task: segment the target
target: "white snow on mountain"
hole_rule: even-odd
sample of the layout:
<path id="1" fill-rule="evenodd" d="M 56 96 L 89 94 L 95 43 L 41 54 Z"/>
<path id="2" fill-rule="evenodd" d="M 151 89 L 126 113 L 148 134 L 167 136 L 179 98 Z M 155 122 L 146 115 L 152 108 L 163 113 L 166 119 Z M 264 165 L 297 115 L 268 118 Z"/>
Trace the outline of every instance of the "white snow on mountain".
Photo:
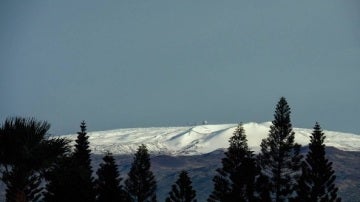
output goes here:
<path id="1" fill-rule="evenodd" d="M 139 145 L 145 144 L 152 155 L 162 154 L 173 155 L 191 155 L 208 153 L 218 149 L 224 149 L 228 147 L 228 141 L 238 124 L 223 124 L 219 125 L 203 125 L 180 127 L 164 127 L 142 128 L 132 128 L 92 132 L 88 133 L 91 151 L 96 154 L 102 154 L 106 152 L 110 152 L 114 154 L 131 154 L 135 152 Z M 324 131 L 326 136 L 325 143 L 328 146 L 332 146 L 345 151 L 360 151 L 360 135 L 340 132 L 328 131 Z M 249 146 L 254 152 L 259 152 L 261 140 L 267 137 L 271 122 L 259 123 L 250 122 L 243 125 L 246 132 Z M 295 141 L 303 146 L 309 145 L 312 129 L 294 128 L 295 136 Z M 65 135 L 60 137 L 66 137 L 72 140 L 76 140 L 76 135 Z"/>

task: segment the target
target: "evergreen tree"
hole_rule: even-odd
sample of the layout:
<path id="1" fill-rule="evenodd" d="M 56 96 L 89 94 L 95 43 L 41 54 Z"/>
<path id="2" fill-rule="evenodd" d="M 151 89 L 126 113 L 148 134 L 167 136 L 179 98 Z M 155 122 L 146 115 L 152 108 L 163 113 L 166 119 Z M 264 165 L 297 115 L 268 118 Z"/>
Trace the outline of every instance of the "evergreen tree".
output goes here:
<path id="1" fill-rule="evenodd" d="M 332 162 L 329 162 L 325 155 L 325 146 L 324 141 L 326 137 L 322 131 L 320 125 L 316 123 L 311 137 L 310 138 L 309 151 L 305 159 L 302 163 L 302 174 L 300 178 L 297 201 L 322 202 L 327 202 L 342 201 L 337 195 L 338 188 L 335 185 L 335 179 L 336 177 L 332 168 Z"/>
<path id="2" fill-rule="evenodd" d="M 127 198 L 122 186 L 120 183 L 122 179 L 119 174 L 115 161 L 111 153 L 107 153 L 104 157 L 103 159 L 103 163 L 100 164 L 100 168 L 97 170 L 97 174 L 98 178 L 96 181 L 96 185 L 97 197 L 96 201 L 99 202 L 119 202 L 126 201 Z"/>
<path id="3" fill-rule="evenodd" d="M 189 177 L 187 172 L 185 171 L 181 171 L 180 175 L 179 173 L 179 178 L 173 186 L 172 184 L 172 189 L 170 193 L 169 191 L 169 197 L 166 198 L 166 202 L 196 202 L 196 192 L 197 191 L 193 190 L 191 179 Z"/>
<path id="4" fill-rule="evenodd" d="M 231 191 L 230 183 L 229 182 L 226 176 L 226 173 L 219 169 L 217 169 L 218 175 L 214 176 L 213 180 L 214 186 L 214 188 L 212 192 L 207 200 L 208 202 L 212 202 L 221 201 L 221 202 L 230 201 L 231 199 L 229 198 Z"/>
<path id="5" fill-rule="evenodd" d="M 76 142 L 75 146 L 75 150 L 73 156 L 74 159 L 78 164 L 80 166 L 87 172 L 86 174 L 91 176 L 92 170 L 91 165 L 91 161 L 90 157 L 91 155 L 91 151 L 89 148 L 89 143 L 88 138 L 86 131 L 86 125 L 85 121 L 82 121 L 80 126 L 81 130 L 82 131 L 77 132 L 78 135 L 76 140 L 74 141 Z"/>
<path id="6" fill-rule="evenodd" d="M 79 179 L 77 181 L 73 180 L 78 184 L 74 185 L 79 187 L 78 197 L 81 198 L 81 201 L 86 201 L 91 202 L 95 200 L 94 181 L 92 175 L 91 158 L 91 150 L 89 149 L 89 145 L 88 136 L 86 132 L 86 124 L 83 120 L 80 126 L 81 130 L 77 133 L 78 135 L 76 141 L 74 153 L 72 158 L 72 162 L 77 169 L 77 175 L 75 179 Z"/>
<path id="7" fill-rule="evenodd" d="M 78 171 L 72 160 L 71 156 L 65 156 L 55 163 L 46 175 L 45 179 L 47 180 L 46 188 L 46 192 L 44 194 L 44 202 L 55 202 L 72 201 L 76 200 L 81 201 L 81 194 L 78 193 L 79 189 L 82 189 L 78 185 L 79 178 Z"/>
<path id="8" fill-rule="evenodd" d="M 125 189 L 130 196 L 132 201 L 139 202 L 152 202 L 156 201 L 156 189 L 157 187 L 154 175 L 150 169 L 151 166 L 150 159 L 146 146 L 142 144 L 138 149 L 136 153 L 130 170 L 128 174 L 128 177 L 125 182 Z"/>
<path id="9" fill-rule="evenodd" d="M 47 192 L 44 199 L 46 201 L 73 201 L 94 202 L 96 196 L 94 188 L 94 180 L 92 176 L 92 170 L 91 165 L 90 152 L 88 138 L 86 131 L 86 125 L 84 121 L 80 125 L 81 130 L 78 134 L 76 141 L 74 152 L 57 163 L 47 175 L 47 179 L 49 182 L 47 186 Z"/>
<path id="10" fill-rule="evenodd" d="M 258 172 L 255 159 L 252 151 L 249 150 L 246 137 L 244 128 L 243 128 L 242 124 L 239 124 L 229 141 L 230 145 L 228 149 L 225 153 L 225 158 L 222 159 L 222 168 L 217 169 L 217 175 L 213 178 L 214 185 L 214 189 L 208 200 L 209 202 L 216 201 L 254 201 L 254 196 L 255 178 Z"/>
<path id="11" fill-rule="evenodd" d="M 267 176 L 260 174 L 257 178 L 255 186 L 255 188 L 257 196 L 255 201 L 267 202 L 271 202 L 272 201 L 271 199 L 270 192 L 271 188 L 271 184 L 269 183 L 269 179 Z"/>
<path id="12" fill-rule="evenodd" d="M 297 187 L 297 183 L 301 172 L 301 161 L 302 157 L 300 154 L 300 145 L 294 143 L 295 134 L 292 129 L 292 125 L 290 119 L 290 108 L 285 98 L 282 96 L 276 107 L 274 118 L 270 127 L 269 136 L 261 141 L 261 151 L 259 155 L 259 162 L 261 169 L 261 176 L 258 178 L 265 182 L 270 183 L 261 187 L 269 188 L 269 190 L 263 190 L 258 190 L 262 195 L 267 197 L 270 196 L 272 200 L 277 202 L 284 201 L 288 201 L 296 194 L 295 191 Z M 270 192 L 266 195 L 266 191 Z M 264 201 L 266 199 L 260 199 Z"/>
<path id="13" fill-rule="evenodd" d="M 2 180 L 7 187 L 6 190 L 6 201 L 37 201 L 41 196 L 42 187 L 39 186 L 44 176 L 45 171 L 59 158 L 69 149 L 67 145 L 68 141 L 60 138 L 50 139 L 47 132 L 51 126 L 46 122 L 41 122 L 34 119 L 33 118 L 29 119 L 18 117 L 6 119 L 4 124 L 0 128 L 0 162 L 1 166 Z"/>

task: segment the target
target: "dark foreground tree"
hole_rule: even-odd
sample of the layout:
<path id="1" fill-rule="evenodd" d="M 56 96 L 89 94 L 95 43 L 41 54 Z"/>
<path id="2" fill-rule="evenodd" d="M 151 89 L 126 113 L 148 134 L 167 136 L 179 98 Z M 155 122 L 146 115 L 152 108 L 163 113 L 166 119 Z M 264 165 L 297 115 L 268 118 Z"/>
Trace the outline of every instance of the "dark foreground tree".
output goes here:
<path id="1" fill-rule="evenodd" d="M 81 131 L 77 132 L 78 135 L 76 141 L 75 139 L 76 145 L 75 143 L 75 148 L 73 156 L 74 160 L 79 164 L 79 166 L 83 167 L 83 169 L 86 169 L 87 174 L 92 173 L 91 163 L 90 154 L 91 156 L 91 151 L 89 148 L 89 143 L 88 138 L 89 138 L 86 132 L 86 125 L 85 121 L 82 121 L 80 127 Z"/>
<path id="2" fill-rule="evenodd" d="M 208 199 L 209 202 L 222 201 L 254 201 L 254 194 L 255 178 L 258 172 L 255 159 L 252 151 L 249 150 L 245 133 L 243 126 L 239 124 L 229 141 L 230 145 L 228 149 L 225 153 L 225 158 L 222 159 L 222 168 L 217 169 L 217 175 L 213 178 L 214 185 L 214 189 Z"/>
<path id="3" fill-rule="evenodd" d="M 338 188 L 335 185 L 335 179 L 336 177 L 332 168 L 332 163 L 326 158 L 325 151 L 325 146 L 324 141 L 326 137 L 322 131 L 320 125 L 316 123 L 311 137 L 310 138 L 309 151 L 305 159 L 302 163 L 302 174 L 300 178 L 298 194 L 297 201 L 322 202 L 329 202 L 342 201 L 337 195 Z"/>
<path id="4" fill-rule="evenodd" d="M 119 174 L 117 166 L 113 157 L 111 153 L 107 153 L 103 158 L 103 163 L 101 163 L 99 168 L 97 171 L 97 175 L 98 177 L 96 181 L 96 188 L 97 196 L 96 201 L 99 202 L 121 202 L 128 201 L 128 198 L 121 184 L 120 184 L 122 179 Z"/>
<path id="5" fill-rule="evenodd" d="M 76 167 L 73 163 L 71 156 L 64 156 L 62 159 L 58 160 L 46 174 L 45 178 L 47 182 L 46 187 L 46 191 L 44 194 L 44 202 L 56 202 L 71 201 L 75 199 L 80 200 L 80 197 L 76 197 L 79 195 L 77 190 L 79 187 L 75 184 L 78 180 L 77 171 Z"/>
<path id="6" fill-rule="evenodd" d="M 38 121 L 32 118 L 29 119 L 18 117 L 6 119 L 4 124 L 0 128 L 0 161 L 2 177 L 2 180 L 7 187 L 6 190 L 6 201 L 12 202 L 19 201 L 37 201 L 41 196 L 42 189 L 40 184 L 44 176 L 44 172 L 59 158 L 68 150 L 67 141 L 63 139 L 49 138 L 49 134 L 47 133 L 51 125 L 44 121 Z"/>
<path id="7" fill-rule="evenodd" d="M 290 108 L 285 98 L 283 96 L 278 103 L 276 109 L 268 137 L 261 142 L 261 151 L 259 155 L 259 162 L 261 169 L 261 176 L 258 178 L 262 180 L 262 183 L 269 183 L 267 184 L 260 184 L 262 189 L 257 191 L 264 197 L 267 198 L 271 197 L 273 201 L 279 202 L 282 201 L 287 201 L 296 195 L 295 191 L 297 187 L 298 181 L 301 171 L 301 161 L 302 157 L 300 154 L 300 145 L 296 144 L 294 141 L 295 134 L 292 129 L 292 125 L 290 119 Z M 267 199 L 262 199 L 260 200 L 264 201 Z M 267 187 L 270 190 L 266 190 Z"/>
<path id="8" fill-rule="evenodd" d="M 53 166 L 51 171 L 47 173 L 47 178 L 48 184 L 46 189 L 47 189 L 44 200 L 53 202 L 56 201 L 72 201 L 95 202 L 95 197 L 94 180 L 92 176 L 92 170 L 91 165 L 90 152 L 88 138 L 86 131 L 86 125 L 84 121 L 80 125 L 81 130 L 78 134 L 76 141 L 74 153 L 64 158 L 57 162 L 57 164 Z"/>
<path id="9" fill-rule="evenodd" d="M 174 185 L 172 185 L 172 189 L 170 193 L 169 191 L 169 196 L 167 197 L 166 202 L 196 202 L 196 191 L 193 189 L 191 180 L 188 175 L 186 171 L 181 171 L 181 172 L 178 179 Z"/>
<path id="10" fill-rule="evenodd" d="M 76 141 L 74 153 L 72 159 L 72 163 L 76 166 L 77 170 L 77 177 L 78 181 L 77 181 L 75 186 L 79 186 L 80 190 L 79 193 L 79 197 L 83 199 L 80 201 L 87 201 L 91 202 L 95 200 L 94 179 L 92 176 L 91 157 L 91 151 L 89 148 L 89 143 L 88 139 L 89 137 L 86 132 L 86 126 L 85 121 L 82 121 L 80 127 L 81 130 L 77 133 L 78 135 Z"/>
<path id="11" fill-rule="evenodd" d="M 136 153 L 130 170 L 128 174 L 128 177 L 125 182 L 125 188 L 126 192 L 130 195 L 132 201 L 139 202 L 152 202 L 156 201 L 156 187 L 157 189 L 155 178 L 150 168 L 151 167 L 150 158 L 148 151 L 145 145 L 140 145 Z"/>

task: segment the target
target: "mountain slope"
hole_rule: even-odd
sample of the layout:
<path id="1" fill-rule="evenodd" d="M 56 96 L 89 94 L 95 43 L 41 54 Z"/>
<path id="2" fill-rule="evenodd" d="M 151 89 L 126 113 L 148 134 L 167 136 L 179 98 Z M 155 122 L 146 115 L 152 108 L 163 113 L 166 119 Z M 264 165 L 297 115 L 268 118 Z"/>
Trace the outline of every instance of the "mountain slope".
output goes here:
<path id="1" fill-rule="evenodd" d="M 109 151 L 113 153 L 119 166 L 121 175 L 126 178 L 126 174 L 129 170 L 133 157 L 132 155 L 140 144 L 146 144 L 151 154 L 152 170 L 154 171 L 158 185 L 158 197 L 162 202 L 170 190 L 172 184 L 176 179 L 179 172 L 184 169 L 188 171 L 195 187 L 199 201 L 205 201 L 212 189 L 212 179 L 215 174 L 215 170 L 221 165 L 221 159 L 224 155 L 223 152 L 228 146 L 228 141 L 237 125 L 235 124 L 223 124 L 221 125 L 204 125 L 181 127 L 134 128 L 113 130 L 109 131 L 89 132 L 89 138 L 90 144 L 93 154 L 93 159 L 92 163 L 94 170 L 97 170 L 98 166 L 105 151 Z M 358 201 L 360 184 L 360 135 L 330 131 L 324 131 L 326 137 L 327 155 L 333 163 L 337 178 L 337 184 L 339 187 L 339 193 L 344 201 Z M 244 124 L 249 145 L 252 150 L 258 152 L 260 148 L 259 146 L 263 138 L 267 137 L 271 122 L 263 123 L 248 123 Z M 306 153 L 312 129 L 294 128 L 296 142 L 303 145 L 302 151 Z M 76 135 L 61 136 L 74 140 Z"/>
<path id="2" fill-rule="evenodd" d="M 220 149 L 228 148 L 228 141 L 236 127 L 236 124 L 222 124 L 220 125 L 204 125 L 181 127 L 167 127 L 145 128 L 135 128 L 112 130 L 108 131 L 88 132 L 89 138 L 90 146 L 94 154 L 100 154 L 109 151 L 117 155 L 134 153 L 140 144 L 145 144 L 152 155 L 193 155 L 205 154 Z M 330 131 L 324 131 L 326 138 L 325 144 L 344 151 L 360 151 L 360 135 Z M 271 122 L 259 123 L 251 123 L 244 124 L 249 146 L 254 152 L 259 152 L 261 140 L 267 136 Z M 312 129 L 294 128 L 296 142 L 304 146 L 308 145 Z M 76 135 L 61 136 L 74 140 Z"/>

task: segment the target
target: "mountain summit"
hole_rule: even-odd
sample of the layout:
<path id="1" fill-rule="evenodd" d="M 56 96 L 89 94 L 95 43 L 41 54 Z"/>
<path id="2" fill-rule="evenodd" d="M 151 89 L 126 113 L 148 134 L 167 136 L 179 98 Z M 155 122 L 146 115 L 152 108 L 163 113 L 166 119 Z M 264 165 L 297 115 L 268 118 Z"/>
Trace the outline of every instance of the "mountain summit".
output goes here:
<path id="1" fill-rule="evenodd" d="M 131 154 L 135 152 L 139 145 L 145 144 L 152 155 L 169 155 L 173 156 L 184 155 L 194 155 L 205 154 L 220 149 L 228 148 L 228 141 L 236 128 L 237 124 L 221 124 L 217 125 L 204 125 L 177 127 L 163 127 L 141 128 L 130 128 L 104 131 L 88 132 L 89 137 L 90 147 L 94 154 L 102 154 L 107 151 L 117 155 L 124 154 Z M 360 151 L 360 135 L 348 133 L 329 131 L 324 131 L 326 138 L 325 145 L 333 147 L 345 151 Z M 243 125 L 248 141 L 249 148 L 257 153 L 260 148 L 260 144 L 262 139 L 267 137 L 271 122 L 258 123 L 250 122 Z M 307 146 L 310 141 L 310 136 L 313 129 L 294 128 L 295 136 L 295 141 L 303 146 Z M 74 140 L 77 136 L 72 134 L 61 136 Z"/>

